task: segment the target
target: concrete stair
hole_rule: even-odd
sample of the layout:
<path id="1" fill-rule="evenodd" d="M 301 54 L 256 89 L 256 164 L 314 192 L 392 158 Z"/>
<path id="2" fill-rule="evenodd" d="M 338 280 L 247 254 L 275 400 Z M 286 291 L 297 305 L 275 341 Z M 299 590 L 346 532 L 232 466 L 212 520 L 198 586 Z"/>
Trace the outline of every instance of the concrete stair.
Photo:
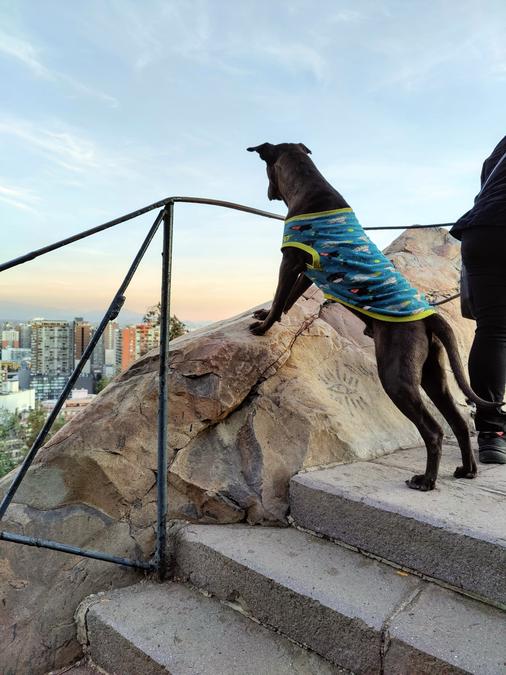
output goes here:
<path id="1" fill-rule="evenodd" d="M 87 599 L 85 611 L 80 611 L 80 633 L 85 635 L 91 660 L 112 675 L 148 675 L 166 673 L 177 675 L 282 675 L 292 673 L 303 675 L 351 672 L 357 675 L 446 675 L 462 673 L 493 675 L 506 672 L 506 615 L 504 606 L 506 575 L 506 467 L 484 467 L 476 481 L 457 481 L 450 476 L 457 463 L 455 448 L 448 447 L 442 467 L 439 489 L 428 494 L 409 490 L 403 482 L 426 461 L 422 450 L 400 452 L 385 458 L 299 474 L 291 482 L 291 509 L 296 527 L 282 529 L 242 526 L 184 525 L 175 537 L 176 581 L 164 584 L 146 583 Z"/>
<path id="2" fill-rule="evenodd" d="M 457 480 L 451 475 L 459 462 L 458 448 L 446 446 L 444 453 L 437 490 L 427 493 L 407 489 L 404 482 L 414 473 L 419 473 L 425 462 L 425 451 L 421 449 L 401 451 L 374 461 L 362 462 L 299 474 L 291 482 L 291 515 L 296 525 L 347 544 L 467 592 L 502 607 L 506 608 L 506 466 L 480 465 L 479 476 L 473 480 Z"/>
<path id="3" fill-rule="evenodd" d="M 96 596 L 81 615 L 79 631 L 86 634 L 89 655 L 94 663 L 111 675 L 233 675 L 332 675 L 345 672 L 320 657 L 256 623 L 222 603 L 181 584 L 169 583 L 146 583 Z"/>
<path id="4" fill-rule="evenodd" d="M 471 673 L 494 675 L 504 672 L 506 660 L 506 614 L 499 609 L 464 596 L 325 540 L 292 528 L 279 530 L 236 526 L 190 526 L 180 533 L 177 549 L 177 569 L 180 578 L 224 601 L 235 603 L 241 610 L 264 624 L 305 645 L 333 663 L 357 673 L 384 673 L 389 675 Z"/>

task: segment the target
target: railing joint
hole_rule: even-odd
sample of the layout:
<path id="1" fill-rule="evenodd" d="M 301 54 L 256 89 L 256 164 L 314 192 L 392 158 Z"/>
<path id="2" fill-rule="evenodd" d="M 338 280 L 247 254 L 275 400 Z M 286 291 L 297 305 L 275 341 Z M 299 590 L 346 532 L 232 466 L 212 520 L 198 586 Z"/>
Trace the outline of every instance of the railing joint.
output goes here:
<path id="1" fill-rule="evenodd" d="M 117 318 L 123 306 L 126 299 L 126 295 L 121 295 L 114 298 L 108 311 L 107 314 L 109 321 L 112 321 Z"/>

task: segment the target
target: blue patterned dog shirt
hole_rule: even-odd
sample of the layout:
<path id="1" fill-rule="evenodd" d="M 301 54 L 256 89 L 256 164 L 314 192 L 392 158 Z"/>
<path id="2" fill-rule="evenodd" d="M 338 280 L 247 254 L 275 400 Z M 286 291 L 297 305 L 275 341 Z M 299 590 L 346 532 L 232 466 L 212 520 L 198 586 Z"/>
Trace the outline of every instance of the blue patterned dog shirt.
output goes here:
<path id="1" fill-rule="evenodd" d="M 339 302 L 364 314 L 379 320 L 397 322 L 406 322 L 422 319 L 434 313 L 435 309 L 428 303 L 422 293 L 410 284 L 367 236 L 351 208 L 295 216 L 286 220 L 282 248 L 291 247 L 302 249 L 312 256 L 312 264 L 308 264 L 305 274 L 322 290 L 326 298 Z"/>

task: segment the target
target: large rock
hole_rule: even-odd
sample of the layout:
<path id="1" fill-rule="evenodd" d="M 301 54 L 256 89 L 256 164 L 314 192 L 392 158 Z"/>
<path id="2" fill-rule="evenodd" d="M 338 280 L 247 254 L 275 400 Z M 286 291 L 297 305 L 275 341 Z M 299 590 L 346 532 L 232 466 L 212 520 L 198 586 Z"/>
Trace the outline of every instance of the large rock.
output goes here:
<path id="1" fill-rule="evenodd" d="M 286 524 L 288 481 L 300 468 L 370 458 L 421 442 L 415 428 L 399 413 L 383 392 L 377 377 L 371 340 L 363 335 L 363 323 L 339 305 L 323 305 L 321 293 L 313 286 L 282 321 L 263 337 L 253 337 L 248 331 L 252 311 L 182 337 L 171 344 L 170 367 L 170 515 L 202 522 L 269 524 Z M 116 379 L 85 411 L 67 424 L 40 452 L 8 512 L 2 528 L 131 557 L 149 559 L 154 547 L 158 357 L 153 351 Z M 83 596 L 114 586 L 131 584 L 135 573 L 111 564 L 0 542 L 0 662 L 5 673 L 41 673 L 70 661 L 80 650 L 74 636 L 73 611 Z M 423 230 L 404 234 L 386 250 L 400 268 L 422 290 L 448 295 L 458 286 L 459 246 L 445 230 Z M 458 302 L 453 301 L 440 310 L 453 324 L 464 356 L 470 345 L 474 323 L 460 319 Z M 0 490 L 8 484 L 12 476 L 3 479 Z"/>

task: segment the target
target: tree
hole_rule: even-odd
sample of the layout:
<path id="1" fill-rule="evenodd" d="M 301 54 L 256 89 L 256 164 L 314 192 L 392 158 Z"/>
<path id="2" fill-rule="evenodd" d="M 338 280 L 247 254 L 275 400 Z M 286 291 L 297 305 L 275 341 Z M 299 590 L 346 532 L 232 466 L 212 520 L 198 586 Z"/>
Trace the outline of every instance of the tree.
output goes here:
<path id="1" fill-rule="evenodd" d="M 174 315 L 170 316 L 169 333 L 169 339 L 172 340 L 188 332 L 187 326 Z M 142 321 L 155 326 L 160 324 L 161 307 L 160 302 L 155 305 L 148 307 Z"/>
<path id="2" fill-rule="evenodd" d="M 26 421 L 23 435 L 26 446 L 30 448 L 33 444 L 46 420 L 46 413 L 38 403 L 35 408 L 29 411 Z"/>
<path id="3" fill-rule="evenodd" d="M 31 447 L 41 430 L 47 418 L 47 413 L 38 403 L 35 408 L 29 411 L 23 424 L 20 413 L 13 413 L 0 409 L 0 478 L 7 473 L 18 464 L 19 458 L 24 456 Z M 66 421 L 64 416 L 60 414 L 53 424 L 46 438 L 46 442 L 60 429 L 65 425 Z"/>
<path id="4" fill-rule="evenodd" d="M 0 445 L 0 478 L 7 474 L 10 471 L 18 464 L 10 455 L 6 453 Z"/>
<path id="5" fill-rule="evenodd" d="M 147 308 L 146 312 L 143 318 L 143 323 L 147 323 L 153 325 L 159 325 L 160 321 L 161 307 L 160 301 L 158 303 Z"/>
<path id="6" fill-rule="evenodd" d="M 0 440 L 5 440 L 18 437 L 21 427 L 20 416 L 17 412 L 11 413 L 4 409 L 0 409 Z"/>
<path id="7" fill-rule="evenodd" d="M 97 394 L 101 392 L 112 380 L 112 378 L 102 376 L 97 382 L 95 388 L 95 393 Z"/>
<path id="8" fill-rule="evenodd" d="M 28 415 L 24 432 L 24 440 L 28 450 L 32 446 L 45 423 L 48 415 L 40 405 L 36 405 L 35 409 L 31 410 Z M 46 441 L 50 439 L 55 433 L 65 425 L 66 421 L 63 415 L 60 414 L 56 419 L 51 428 L 46 438 Z"/>
<path id="9" fill-rule="evenodd" d="M 182 322 L 174 315 L 170 317 L 169 339 L 172 340 L 188 332 L 188 330 L 183 322 Z"/>
<path id="10" fill-rule="evenodd" d="M 17 460 L 13 456 L 13 451 L 20 451 L 23 455 L 25 451 L 22 439 L 20 415 L 16 412 L 12 413 L 0 408 L 0 478 L 6 474 L 18 464 Z"/>

